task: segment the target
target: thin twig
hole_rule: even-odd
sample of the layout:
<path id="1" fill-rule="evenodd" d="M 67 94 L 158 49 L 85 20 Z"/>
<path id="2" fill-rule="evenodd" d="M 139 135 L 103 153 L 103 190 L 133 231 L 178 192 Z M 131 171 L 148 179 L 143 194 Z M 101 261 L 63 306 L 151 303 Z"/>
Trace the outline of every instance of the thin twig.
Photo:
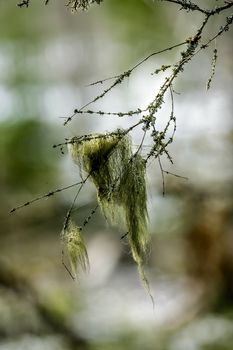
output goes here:
<path id="1" fill-rule="evenodd" d="M 91 85 L 101 84 L 105 82 L 106 81 L 119 78 L 120 77 L 123 75 L 130 73 L 145 62 L 152 57 L 159 54 L 163 53 L 167 51 L 169 51 L 175 48 L 186 44 L 187 42 L 185 41 L 180 43 L 179 43 L 169 47 L 165 49 L 160 50 L 152 53 L 147 56 L 140 61 L 127 71 L 118 75 L 117 75 L 100 80 L 95 82 L 88 85 L 86 86 L 93 86 Z"/>
<path id="2" fill-rule="evenodd" d="M 129 233 L 130 232 L 126 232 L 126 233 L 122 235 L 120 239 L 123 240 Z"/>
<path id="3" fill-rule="evenodd" d="M 165 184 L 164 173 L 160 157 L 158 154 L 158 161 L 161 172 L 162 180 L 163 195 L 164 197 L 165 195 Z"/>
<path id="4" fill-rule="evenodd" d="M 92 218 L 99 206 L 99 204 L 98 204 L 93 208 L 95 209 L 92 209 L 90 213 L 85 219 L 83 223 L 83 227 L 85 227 L 89 222 Z"/>
<path id="5" fill-rule="evenodd" d="M 180 178 L 187 180 L 189 180 L 189 178 L 184 176 L 179 175 L 165 170 L 163 170 L 163 173 L 165 173 L 169 175 L 171 175 L 175 177 Z"/>
<path id="6" fill-rule="evenodd" d="M 51 191 L 45 194 L 33 199 L 33 200 L 26 202 L 23 204 L 11 209 L 10 212 L 11 213 L 15 212 L 15 211 L 20 209 L 33 203 L 37 201 L 41 200 L 45 198 L 48 198 L 59 192 L 61 192 L 70 188 L 74 187 L 83 183 L 83 181 L 79 182 L 77 182 L 73 184 Z"/>
<path id="7" fill-rule="evenodd" d="M 125 112 L 109 112 L 103 111 L 85 110 L 74 110 L 74 113 L 79 114 L 87 114 L 91 115 L 94 114 L 102 116 L 107 115 L 112 116 L 116 116 L 120 117 L 129 116 L 137 115 L 147 111 L 147 109 L 142 109 L 138 108 L 137 110 L 133 111 L 133 110 Z"/>
<path id="8" fill-rule="evenodd" d="M 61 257 L 62 264 L 72 279 L 75 280 L 75 277 L 74 276 L 66 264 L 64 260 L 64 254 L 65 256 L 64 249 L 64 243 L 62 240 L 62 244 Z"/>
<path id="9" fill-rule="evenodd" d="M 64 223 L 63 227 L 62 236 L 64 236 L 66 232 L 70 218 L 71 214 L 76 202 L 78 196 L 82 189 L 84 185 L 87 181 L 91 175 L 90 172 L 82 182 L 80 187 L 75 195 L 72 203 L 68 211 L 67 212 Z"/>

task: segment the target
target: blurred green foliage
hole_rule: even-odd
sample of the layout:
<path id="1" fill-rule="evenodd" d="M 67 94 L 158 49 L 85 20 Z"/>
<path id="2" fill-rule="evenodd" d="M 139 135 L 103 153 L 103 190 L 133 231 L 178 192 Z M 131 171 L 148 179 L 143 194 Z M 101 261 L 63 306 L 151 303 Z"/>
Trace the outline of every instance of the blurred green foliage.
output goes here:
<path id="1" fill-rule="evenodd" d="M 34 45 L 38 45 L 43 37 L 50 37 L 51 33 L 54 33 L 54 28 L 50 25 L 53 21 L 53 12 L 48 12 L 44 6 L 44 1 L 40 0 L 36 1 L 33 1 L 32 5 L 28 8 L 20 8 L 16 6 L 18 2 L 17 0 L 0 0 L 0 34 L 1 40 L 9 40 L 17 42 L 24 41 L 33 41 Z M 43 14 L 43 19 L 39 16 Z"/>
<path id="2" fill-rule="evenodd" d="M 113 33 L 125 44 L 123 52 L 119 53 L 119 59 L 122 59 L 121 55 L 127 60 L 127 55 L 132 54 L 134 58 L 138 58 L 140 55 L 151 52 L 155 48 L 161 47 L 166 44 L 167 45 L 173 42 L 175 34 L 172 28 L 172 23 L 170 23 L 166 6 L 162 6 L 151 1 L 139 0 L 111 0 L 106 2 L 105 8 L 107 12 L 108 20 L 109 20 L 108 25 Z"/>
<path id="3" fill-rule="evenodd" d="M 54 185 L 55 181 L 55 177 L 57 157 L 50 152 L 51 145 L 49 141 L 52 132 L 46 124 L 33 118 L 29 119 L 23 119 L 8 121 L 1 124 L 0 133 L 0 150 L 2 167 L 1 178 L 2 176 L 1 182 L 7 187 L 10 192 L 19 191 L 34 191 L 48 186 L 46 185 Z"/>

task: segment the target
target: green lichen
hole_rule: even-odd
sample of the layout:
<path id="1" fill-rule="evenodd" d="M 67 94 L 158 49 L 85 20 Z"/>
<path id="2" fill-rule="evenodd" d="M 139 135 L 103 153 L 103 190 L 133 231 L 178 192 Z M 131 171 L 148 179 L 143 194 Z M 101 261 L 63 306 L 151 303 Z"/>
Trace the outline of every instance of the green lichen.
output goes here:
<path id="1" fill-rule="evenodd" d="M 138 264 L 140 259 L 146 252 L 148 246 L 148 242 L 147 213 L 147 198 L 145 178 L 145 163 L 142 157 L 138 153 L 137 155 L 132 156 L 125 166 L 124 170 L 116 195 L 119 199 L 125 213 L 126 224 L 128 231 L 128 238 L 134 259 Z"/>
<path id="2" fill-rule="evenodd" d="M 116 223 L 121 215 L 121 210 L 116 205 L 119 200 L 117 193 L 117 190 L 125 168 L 131 155 L 131 144 L 129 140 L 120 129 L 118 134 L 100 135 L 93 135 L 93 138 L 87 140 L 75 142 L 75 138 L 71 139 L 72 143 L 69 145 L 69 149 L 75 163 L 82 169 L 89 174 L 97 190 L 98 201 L 103 212 L 107 219 L 113 223 Z"/>
<path id="3" fill-rule="evenodd" d="M 148 219 L 147 210 L 147 198 L 145 177 L 146 165 L 144 160 L 137 151 L 133 155 L 131 139 L 123 131 L 119 130 L 118 133 L 114 133 L 107 135 L 93 135 L 93 137 L 87 140 L 81 140 L 77 138 L 73 138 L 69 145 L 69 150 L 75 163 L 90 176 L 97 190 L 97 198 L 102 211 L 108 221 L 116 225 L 120 225 L 123 229 L 127 231 L 127 237 L 131 250 L 133 258 L 138 266 L 140 276 L 145 287 L 149 290 L 149 285 L 144 273 L 143 264 L 147 251 L 149 241 L 149 237 L 147 223 Z"/>
<path id="4" fill-rule="evenodd" d="M 75 276 L 78 277 L 80 269 L 80 268 L 86 272 L 89 268 L 89 261 L 87 252 L 85 244 L 81 234 L 81 229 L 77 226 L 71 221 L 69 221 L 65 238 L 66 238 L 67 248 L 68 253 L 70 261 L 70 265 Z"/>

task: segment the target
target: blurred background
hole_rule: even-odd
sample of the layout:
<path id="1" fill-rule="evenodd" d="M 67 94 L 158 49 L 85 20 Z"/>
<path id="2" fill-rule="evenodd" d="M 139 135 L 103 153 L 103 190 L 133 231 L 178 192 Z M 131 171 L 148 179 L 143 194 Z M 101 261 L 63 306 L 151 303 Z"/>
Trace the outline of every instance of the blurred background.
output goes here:
<path id="1" fill-rule="evenodd" d="M 141 285 L 137 270 L 125 241 L 120 239 L 122 232 L 116 228 L 109 227 L 98 210 L 83 232 L 88 249 L 91 271 L 74 283 L 61 263 L 60 235 L 65 215 L 75 194 L 73 188 L 9 214 L 12 208 L 50 191 L 79 181 L 79 172 L 64 148 L 64 154 L 51 146 L 67 138 L 86 133 L 111 131 L 118 127 L 126 127 L 133 124 L 134 120 L 81 115 L 64 127 L 64 118 L 98 94 L 104 86 L 87 87 L 89 83 L 123 72 L 150 53 L 180 42 L 194 34 L 203 19 L 198 13 L 187 13 L 175 5 L 148 0 L 105 0 L 101 6 L 93 6 L 89 12 L 72 15 L 62 2 L 51 1 L 46 8 L 41 1 L 33 1 L 30 8 L 18 9 L 16 0 L 0 0 L 0 154 L 1 160 L 0 183 L 1 202 L 0 213 L 0 350 L 68 350 L 72 349 L 111 350 L 231 350 L 233 342 L 233 313 L 232 156 L 233 127 L 232 122 L 232 29 L 209 48 L 195 57 L 175 83 L 175 113 L 177 120 L 177 130 L 174 142 L 169 148 L 175 165 L 170 165 L 167 159 L 162 159 L 164 169 L 189 178 L 187 180 L 169 175 L 165 176 L 166 196 L 162 196 L 162 182 L 159 164 L 154 161 L 148 168 L 148 201 L 152 245 L 147 267 L 147 272 L 155 302 L 154 311 L 149 297 Z M 144 107 L 153 99 L 165 76 L 150 75 L 163 64 L 172 64 L 179 58 L 179 49 L 151 59 L 137 70 L 134 75 L 94 106 L 93 110 L 124 111 Z M 96 205 L 95 189 L 89 183 L 79 197 L 75 217 L 79 225 Z M 227 12 L 211 19 L 205 38 L 213 36 L 224 23 Z M 215 45 L 218 49 L 218 62 L 211 89 L 206 92 L 206 83 L 211 73 L 211 62 Z M 170 114 L 170 98 L 158 116 L 158 129 Z M 222 1 L 200 1 L 196 3 L 210 7 Z M 138 135 L 134 135 L 136 145 Z"/>

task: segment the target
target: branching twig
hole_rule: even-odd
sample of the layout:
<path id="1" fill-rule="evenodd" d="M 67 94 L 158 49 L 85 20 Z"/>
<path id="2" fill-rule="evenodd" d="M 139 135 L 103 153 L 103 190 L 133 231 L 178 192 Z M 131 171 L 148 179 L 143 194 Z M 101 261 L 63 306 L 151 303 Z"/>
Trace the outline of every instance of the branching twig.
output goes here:
<path id="1" fill-rule="evenodd" d="M 194 3 L 190 1 L 184 0 L 159 0 L 164 2 L 168 2 L 180 5 L 182 10 L 183 9 L 189 11 L 197 11 L 208 16 L 214 16 L 215 14 L 219 14 L 219 13 L 232 7 L 233 5 L 233 1 L 226 1 L 226 4 L 222 6 L 216 7 L 214 9 L 210 10 L 204 9 L 200 7 Z"/>
<path id="2" fill-rule="evenodd" d="M 145 58 L 140 61 L 131 68 L 123 73 L 119 75 L 113 77 L 100 80 L 91 84 L 92 85 L 93 85 L 105 82 L 105 81 L 115 79 L 115 80 L 112 84 L 99 95 L 97 96 L 92 100 L 80 108 L 79 109 L 75 109 L 73 114 L 69 117 L 68 117 L 64 123 L 64 125 L 65 125 L 73 119 L 73 117 L 83 111 L 85 108 L 101 99 L 109 92 L 115 87 L 123 82 L 125 78 L 130 76 L 133 71 L 148 60 L 150 58 L 153 56 L 169 51 L 177 47 L 187 44 L 186 40 L 185 42 L 180 43 L 153 53 L 149 55 Z"/>

